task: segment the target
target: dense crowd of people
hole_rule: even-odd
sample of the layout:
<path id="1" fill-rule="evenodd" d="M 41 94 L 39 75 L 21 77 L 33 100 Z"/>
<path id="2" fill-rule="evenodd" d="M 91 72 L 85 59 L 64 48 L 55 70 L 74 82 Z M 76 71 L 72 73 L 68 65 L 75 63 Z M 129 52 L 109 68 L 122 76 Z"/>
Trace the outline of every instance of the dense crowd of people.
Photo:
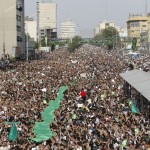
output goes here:
<path id="1" fill-rule="evenodd" d="M 149 54 L 143 54 L 143 58 L 133 61 L 126 56 L 123 56 L 121 51 L 117 50 L 113 51 L 108 51 L 98 47 L 88 45 L 84 45 L 73 53 L 69 53 L 66 49 L 62 48 L 56 51 L 47 54 L 45 59 L 35 60 L 31 62 L 16 62 L 16 68 L 12 70 L 0 71 L 0 149 L 5 150 L 9 149 L 14 150 L 124 150 L 150 150 L 150 135 L 149 118 L 145 118 L 142 114 L 134 114 L 130 111 L 124 111 L 125 108 L 131 108 L 130 104 L 123 91 L 123 79 L 118 75 L 122 72 L 129 70 L 129 64 L 132 64 L 134 68 L 141 69 L 149 71 Z M 29 139 L 35 136 L 33 128 L 34 128 L 35 122 L 42 121 L 41 112 L 47 107 L 48 102 L 56 98 L 60 87 L 64 85 L 70 86 L 65 95 L 60 108 L 55 113 L 55 121 L 49 126 L 57 135 L 50 140 L 40 143 L 35 142 Z M 12 125 L 6 122 L 19 122 L 17 125 L 17 129 L 19 133 L 18 139 L 13 142 L 7 139 Z M 44 100 L 48 101 L 46 104 Z"/>

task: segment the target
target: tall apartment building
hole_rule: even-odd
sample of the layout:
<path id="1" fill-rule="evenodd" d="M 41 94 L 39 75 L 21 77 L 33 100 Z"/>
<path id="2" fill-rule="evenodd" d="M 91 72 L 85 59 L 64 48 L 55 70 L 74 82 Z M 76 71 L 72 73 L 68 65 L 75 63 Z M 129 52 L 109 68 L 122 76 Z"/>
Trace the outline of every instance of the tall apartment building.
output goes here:
<path id="1" fill-rule="evenodd" d="M 25 19 L 25 33 L 29 35 L 30 37 L 31 38 L 35 41 L 37 41 L 37 32 L 36 34 L 37 30 L 36 27 L 37 29 L 37 24 L 35 20 L 32 19 L 34 18 L 29 18 L 28 15 Z"/>
<path id="2" fill-rule="evenodd" d="M 42 0 L 44 1 L 41 2 L 37 2 L 37 33 L 38 41 L 41 41 L 46 35 L 48 40 L 49 40 L 53 39 L 57 37 L 57 7 L 56 3 L 54 3 Z"/>
<path id="3" fill-rule="evenodd" d="M 129 15 L 129 20 L 128 18 L 127 25 L 128 35 L 129 37 L 133 37 L 137 38 L 137 47 L 140 47 L 141 46 L 140 42 L 141 43 L 140 39 L 141 33 L 149 31 L 148 30 L 148 18 L 147 16 L 143 16 L 138 14 L 137 15 L 133 14 L 131 15 Z"/>
<path id="4" fill-rule="evenodd" d="M 96 34 L 101 34 L 102 30 L 104 30 L 106 28 L 111 27 L 115 27 L 115 23 L 112 21 L 105 21 L 107 20 L 104 21 L 99 23 L 98 25 L 94 30 L 94 36 L 98 35 Z"/>
<path id="5" fill-rule="evenodd" d="M 24 0 L 0 0 L 0 57 L 5 54 L 9 54 L 10 56 L 14 57 L 17 55 L 23 54 L 25 51 L 25 42 L 24 23 Z"/>
<path id="6" fill-rule="evenodd" d="M 70 39 L 78 35 L 79 35 L 79 30 L 78 26 L 75 22 L 71 21 L 66 21 L 62 23 L 61 24 L 61 38 L 64 39 Z"/>

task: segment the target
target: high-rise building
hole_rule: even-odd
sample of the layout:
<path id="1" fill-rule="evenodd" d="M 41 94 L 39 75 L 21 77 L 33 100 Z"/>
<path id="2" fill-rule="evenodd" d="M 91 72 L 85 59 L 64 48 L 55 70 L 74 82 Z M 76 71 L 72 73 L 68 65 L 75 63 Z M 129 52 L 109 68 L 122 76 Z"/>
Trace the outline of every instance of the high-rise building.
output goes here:
<path id="1" fill-rule="evenodd" d="M 66 21 L 62 23 L 61 24 L 61 36 L 59 36 L 63 39 L 70 39 L 76 36 L 79 36 L 79 28 L 77 24 L 75 22 L 71 21 Z"/>
<path id="2" fill-rule="evenodd" d="M 36 34 L 37 30 L 36 31 L 37 24 L 35 20 L 32 19 L 34 18 L 29 18 L 28 15 L 25 19 L 25 33 L 29 35 L 29 37 L 33 39 L 35 41 L 37 41 L 37 32 Z"/>
<path id="3" fill-rule="evenodd" d="M 5 54 L 8 54 L 13 57 L 17 57 L 21 54 L 25 53 L 25 42 L 24 23 L 24 0 L 0 0 L 0 57 Z"/>
<path id="4" fill-rule="evenodd" d="M 37 33 L 38 41 L 40 42 L 43 38 L 47 37 L 48 41 L 49 40 L 53 39 L 57 37 L 57 7 L 56 3 L 48 2 L 50 1 L 44 1 L 44 0 L 41 2 L 37 2 Z"/>
<path id="5" fill-rule="evenodd" d="M 148 18 L 147 16 L 143 16 L 139 14 L 133 14 L 131 15 L 130 13 L 129 18 L 127 22 L 127 24 L 128 36 L 132 38 L 137 38 L 137 47 L 140 47 L 141 44 L 139 43 L 141 43 L 140 40 L 141 33 L 149 31 L 148 30 Z"/>

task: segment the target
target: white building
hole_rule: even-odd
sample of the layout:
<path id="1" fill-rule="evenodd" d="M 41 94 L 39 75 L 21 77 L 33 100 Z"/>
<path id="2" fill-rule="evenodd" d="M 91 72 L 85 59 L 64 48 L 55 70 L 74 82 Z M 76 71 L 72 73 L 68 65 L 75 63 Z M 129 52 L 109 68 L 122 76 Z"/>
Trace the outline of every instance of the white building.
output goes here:
<path id="1" fill-rule="evenodd" d="M 30 18 L 26 17 L 25 20 L 25 33 L 29 35 L 31 39 L 32 38 L 35 40 L 33 41 L 37 41 L 37 32 L 36 34 L 37 30 L 37 28 L 36 30 L 37 25 L 36 21 L 33 20 L 33 18 Z"/>
<path id="2" fill-rule="evenodd" d="M 25 53 L 25 42 L 24 23 L 24 0 L 0 0 L 0 59 L 3 54 L 8 54 L 13 57 L 18 57 L 21 54 Z M 15 53 L 17 52 L 17 54 Z M 19 55 L 17 56 L 15 55 Z"/>
<path id="3" fill-rule="evenodd" d="M 61 36 L 59 36 L 63 39 L 70 39 L 78 35 L 79 35 L 79 29 L 76 23 L 71 21 L 66 21 L 62 23 L 61 24 Z"/>
<path id="4" fill-rule="evenodd" d="M 116 28 L 118 32 L 120 37 L 127 37 L 127 28 L 122 27 L 118 26 L 115 26 L 115 28 Z"/>
<path id="5" fill-rule="evenodd" d="M 118 26 L 117 27 L 113 21 L 109 22 L 107 21 L 103 21 L 102 23 L 101 21 L 97 27 L 95 27 L 94 32 L 94 36 L 98 35 L 96 34 L 101 34 L 102 30 L 106 29 L 104 28 L 112 27 L 116 28 L 119 33 L 119 36 L 122 37 L 127 37 L 127 28 L 122 27 Z"/>
<path id="6" fill-rule="evenodd" d="M 40 41 L 46 36 L 48 37 L 48 39 L 55 34 L 58 34 L 56 33 L 57 31 L 57 7 L 56 3 L 48 2 L 43 0 L 43 1 L 39 3 L 38 1 L 37 4 L 37 32 L 38 40 Z M 46 35 L 48 34 L 49 34 L 51 35 Z M 51 34 L 52 32 L 52 36 Z"/>
<path id="7" fill-rule="evenodd" d="M 115 27 L 115 23 L 112 21 L 105 21 L 107 20 L 104 21 L 99 23 L 97 27 L 95 28 L 94 32 L 94 36 L 98 35 L 96 34 L 101 34 L 102 30 L 104 30 L 106 28 L 111 27 Z"/>

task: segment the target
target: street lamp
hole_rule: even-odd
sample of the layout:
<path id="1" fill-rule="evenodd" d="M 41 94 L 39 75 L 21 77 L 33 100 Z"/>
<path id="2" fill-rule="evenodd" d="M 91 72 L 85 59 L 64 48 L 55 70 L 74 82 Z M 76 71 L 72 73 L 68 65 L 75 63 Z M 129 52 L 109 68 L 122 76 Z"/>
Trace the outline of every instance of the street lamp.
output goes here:
<path id="1" fill-rule="evenodd" d="M 26 33 L 26 60 L 28 63 L 29 58 L 28 55 L 29 57 L 28 52 L 29 54 L 29 48 L 28 50 L 29 46 L 29 38 L 28 27 L 28 23 L 26 21 L 26 29 L 25 27 Z"/>
<path id="2" fill-rule="evenodd" d="M 3 12 L 3 57 L 5 60 L 5 9 Z"/>

